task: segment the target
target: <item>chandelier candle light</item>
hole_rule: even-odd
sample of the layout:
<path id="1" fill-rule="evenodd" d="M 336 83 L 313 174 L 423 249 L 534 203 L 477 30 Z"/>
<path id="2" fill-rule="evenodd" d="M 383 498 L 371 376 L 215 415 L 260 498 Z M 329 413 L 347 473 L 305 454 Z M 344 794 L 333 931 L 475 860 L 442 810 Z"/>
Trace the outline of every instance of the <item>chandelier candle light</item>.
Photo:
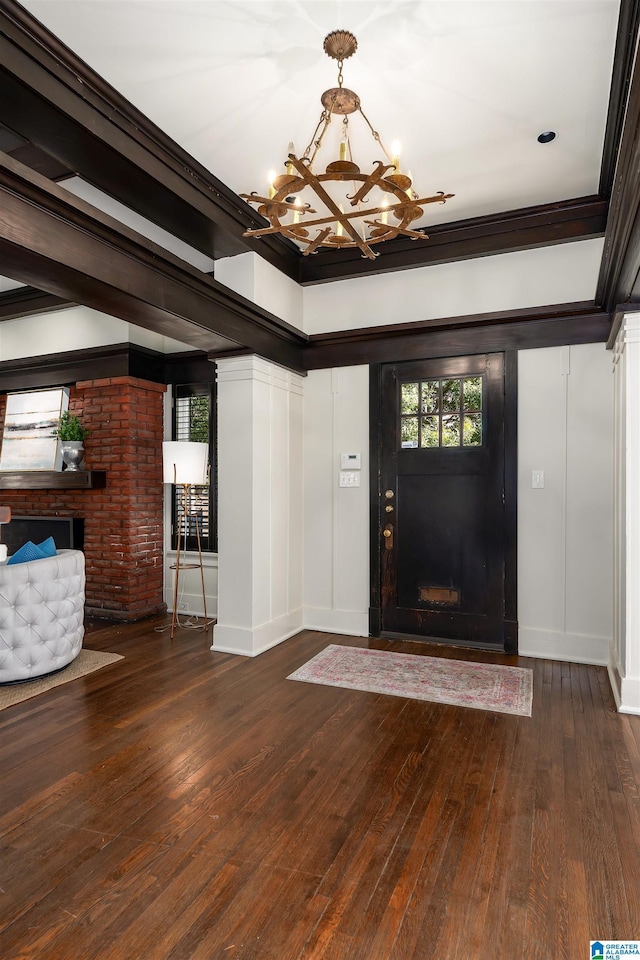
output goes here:
<path id="1" fill-rule="evenodd" d="M 300 244 L 304 255 L 315 253 L 321 247 L 358 247 L 366 258 L 374 259 L 377 255 L 370 245 L 404 235 L 414 240 L 429 239 L 424 232 L 411 229 L 410 224 L 423 216 L 423 206 L 432 203 L 443 203 L 455 195 L 440 192 L 433 196 L 420 198 L 413 188 L 411 176 L 400 171 L 400 145 L 394 142 L 390 154 L 362 110 L 359 95 L 343 86 L 342 63 L 357 51 L 356 37 L 348 31 L 335 30 L 325 38 L 323 47 L 326 54 L 338 62 L 338 86 L 327 90 L 320 96 L 323 109 L 316 129 L 301 158 L 296 157 L 294 146 L 290 143 L 284 174 L 270 173 L 268 196 L 241 194 L 242 198 L 257 205 L 258 212 L 269 221 L 270 227 L 245 231 L 244 236 L 258 238 L 271 234 L 280 234 Z M 374 161 L 373 170 L 366 175 L 353 160 L 349 135 L 349 117 L 358 111 L 386 159 Z M 329 163 L 323 173 L 314 173 L 314 163 L 334 114 L 342 117 L 342 128 L 337 159 Z"/>

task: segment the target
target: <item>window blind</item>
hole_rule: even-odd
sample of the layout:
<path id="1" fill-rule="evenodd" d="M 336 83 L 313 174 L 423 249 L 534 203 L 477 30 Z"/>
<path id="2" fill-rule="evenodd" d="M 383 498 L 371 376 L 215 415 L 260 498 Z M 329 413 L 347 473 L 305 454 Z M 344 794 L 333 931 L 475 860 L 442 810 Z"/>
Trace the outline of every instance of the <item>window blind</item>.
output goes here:
<path id="1" fill-rule="evenodd" d="M 197 550 L 197 539 L 196 522 L 199 528 L 202 551 L 215 551 L 217 547 L 215 505 L 216 501 L 215 426 L 215 386 L 209 383 L 175 385 L 174 390 L 173 417 L 173 440 L 207 442 L 209 446 L 210 486 L 193 485 L 188 490 L 189 516 L 182 531 L 184 549 Z M 175 550 L 177 544 L 177 521 L 180 511 L 181 488 L 175 488 L 172 515 L 172 545 Z"/>

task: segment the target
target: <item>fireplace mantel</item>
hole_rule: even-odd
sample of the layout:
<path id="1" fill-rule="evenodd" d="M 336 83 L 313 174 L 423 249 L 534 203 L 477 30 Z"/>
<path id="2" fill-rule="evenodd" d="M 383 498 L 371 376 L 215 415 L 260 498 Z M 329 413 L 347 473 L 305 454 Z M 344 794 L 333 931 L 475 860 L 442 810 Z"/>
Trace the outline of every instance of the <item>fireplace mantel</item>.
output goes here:
<path id="1" fill-rule="evenodd" d="M 71 489 L 103 489 L 106 485 L 106 471 L 102 470 L 76 471 L 0 471 L 0 490 Z"/>

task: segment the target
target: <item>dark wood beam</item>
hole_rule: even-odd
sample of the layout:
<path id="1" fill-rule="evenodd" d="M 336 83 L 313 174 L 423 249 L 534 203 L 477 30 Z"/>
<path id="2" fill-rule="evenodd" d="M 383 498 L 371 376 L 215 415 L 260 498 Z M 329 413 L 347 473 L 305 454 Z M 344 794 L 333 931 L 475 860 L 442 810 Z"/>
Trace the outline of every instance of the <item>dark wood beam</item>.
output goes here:
<path id="1" fill-rule="evenodd" d="M 0 293 L 0 321 L 19 319 L 23 317 L 47 313 L 75 305 L 71 300 L 48 293 L 30 286 L 23 286 Z"/>
<path id="2" fill-rule="evenodd" d="M 605 231 L 608 207 L 607 201 L 596 195 L 434 226 L 428 229 L 429 240 L 396 239 L 375 247 L 380 256 L 374 261 L 363 260 L 358 250 L 323 251 L 302 260 L 300 267 L 300 283 L 309 284 L 430 265 L 504 253 L 603 236 Z"/>
<path id="3" fill-rule="evenodd" d="M 77 198 L 4 154 L 0 154 L 0 261 L 7 276 L 40 287 L 55 296 L 67 298 L 173 338 L 204 351 L 234 349 L 239 345 L 294 370 L 302 370 L 302 348 L 308 339 L 299 331 Z"/>
<path id="4" fill-rule="evenodd" d="M 618 21 L 618 25 L 603 151 L 599 189 L 599 195 L 610 199 L 613 188 L 615 171 L 619 148 L 623 132 L 625 114 L 633 73 L 638 35 L 640 27 L 640 0 L 621 0 Z"/>
<path id="5" fill-rule="evenodd" d="M 33 389 L 74 384 L 78 381 L 128 376 L 165 384 L 215 381 L 215 366 L 203 351 L 190 351 L 167 355 L 132 343 L 122 343 L 111 345 L 14 359 L 0 362 L 0 393 L 16 390 Z"/>
<path id="6" fill-rule="evenodd" d="M 294 245 L 280 237 L 269 238 L 268 243 L 246 240 L 242 235 L 246 228 L 263 226 L 265 221 L 232 191 L 164 133 L 13 0 L 0 0 L 0 121 L 15 132 L 126 205 L 214 259 L 254 249 L 288 275 L 296 278 L 299 254 Z"/>
<path id="7" fill-rule="evenodd" d="M 345 331 L 311 336 L 305 351 L 306 370 L 381 362 L 396 362 L 410 359 L 461 355 L 494 351 L 513 350 L 593 342 L 606 342 L 611 325 L 611 316 L 591 302 L 577 303 L 449 318 Z"/>
<path id="8" fill-rule="evenodd" d="M 49 179 L 59 182 L 75 176 L 74 172 L 41 149 L 33 144 L 27 143 L 7 152 L 15 159 Z"/>
<path id="9" fill-rule="evenodd" d="M 640 71 L 635 57 L 628 87 L 628 98 L 624 104 L 624 122 L 617 159 L 603 254 L 596 292 L 596 302 L 611 313 L 622 305 L 640 300 Z M 633 12 L 625 3 L 622 11 L 630 18 Z"/>
<path id="10" fill-rule="evenodd" d="M 640 300 L 633 303 L 619 304 L 612 313 L 612 321 L 607 346 L 609 349 L 613 349 L 616 339 L 624 318 L 625 314 L 639 313 L 640 309 Z"/>

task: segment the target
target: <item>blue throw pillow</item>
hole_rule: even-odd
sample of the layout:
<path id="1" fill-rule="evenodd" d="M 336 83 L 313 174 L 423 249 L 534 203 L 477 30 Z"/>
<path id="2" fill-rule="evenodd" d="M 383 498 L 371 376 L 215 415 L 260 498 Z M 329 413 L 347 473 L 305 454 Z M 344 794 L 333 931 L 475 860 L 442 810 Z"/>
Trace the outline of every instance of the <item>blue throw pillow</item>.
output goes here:
<path id="1" fill-rule="evenodd" d="M 51 536 L 37 545 L 37 549 L 39 549 L 45 557 L 51 557 L 57 555 L 57 551 L 55 542 L 52 536 Z"/>
<path id="2" fill-rule="evenodd" d="M 21 547 L 8 559 L 7 564 L 8 565 L 31 561 L 44 558 L 46 555 L 40 548 L 31 541 L 28 541 Z"/>

